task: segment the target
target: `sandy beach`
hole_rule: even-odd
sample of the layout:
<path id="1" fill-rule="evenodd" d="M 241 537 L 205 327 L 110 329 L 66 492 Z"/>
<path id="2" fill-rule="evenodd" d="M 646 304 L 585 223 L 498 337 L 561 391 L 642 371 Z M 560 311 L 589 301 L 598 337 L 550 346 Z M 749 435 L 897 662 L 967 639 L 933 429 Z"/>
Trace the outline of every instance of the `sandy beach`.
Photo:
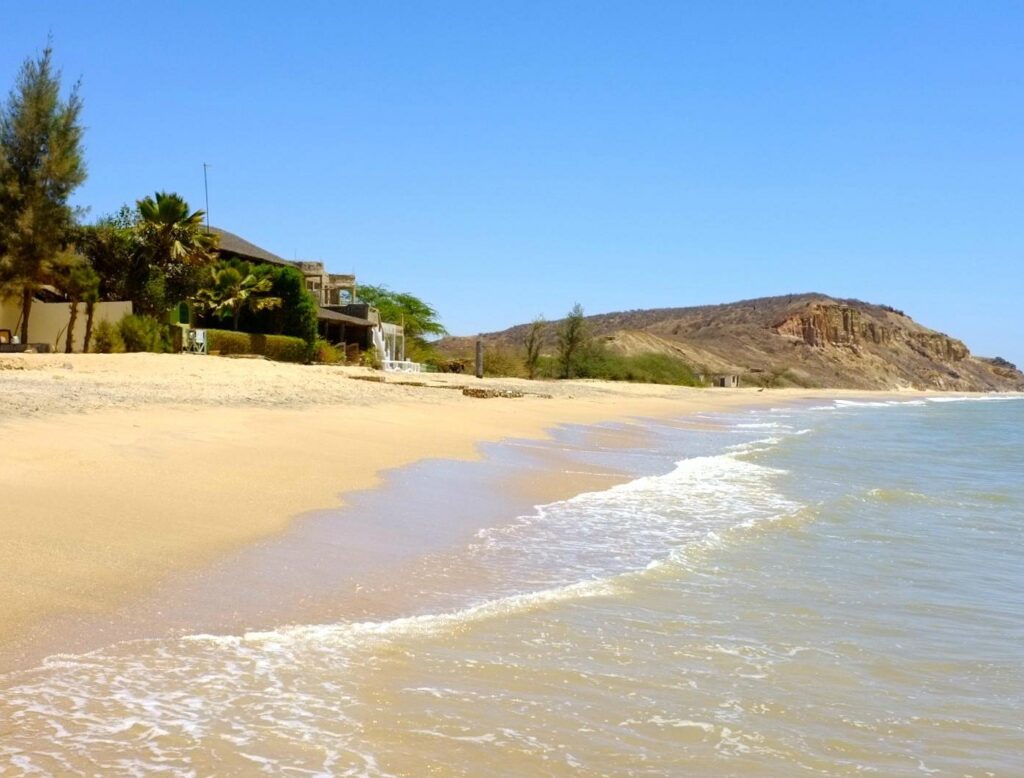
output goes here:
<path id="1" fill-rule="evenodd" d="M 942 769 L 936 737 L 957 765 L 973 760 L 975 742 L 953 736 L 965 720 L 1003 732 L 1005 745 L 990 749 L 995 764 L 1010 764 L 1019 742 L 1005 692 L 1019 664 L 996 662 L 979 677 L 975 660 L 935 663 L 960 647 L 962 630 L 936 630 L 931 616 L 963 598 L 959 580 L 982 588 L 955 611 L 969 615 L 988 601 L 988 577 L 948 576 L 933 563 L 969 546 L 955 511 L 976 510 L 974 521 L 1012 530 L 1014 476 L 992 485 L 990 464 L 968 492 L 948 479 L 948 425 L 961 425 L 953 439 L 996 432 L 1007 422 L 1000 402 L 949 402 L 968 398 L 824 391 L 694 389 L 581 381 L 541 383 L 285 365 L 260 360 L 124 354 L 112 357 L 27 356 L 0 361 L 3 511 L 0 517 L 0 759 L 53 774 L 145 771 L 238 775 L 294 769 L 325 774 L 677 774 L 715 774 L 725 759 L 737 775 L 788 775 L 798 761 L 841 775 L 829 744 L 838 731 L 844 758 L 905 774 L 917 764 Z M 952 683 L 953 702 L 937 699 L 924 720 L 941 721 L 880 742 L 877 734 L 921 685 Z M 996 607 L 972 629 L 981 656 L 1009 656 L 1017 648 L 999 631 Z M 982 549 L 1000 581 L 1020 575 L 1011 543 Z M 462 395 L 463 385 L 523 395 L 482 399 Z M 917 589 L 887 576 L 896 567 L 924 577 Z M 915 523 L 881 544 L 880 524 Z M 861 690 L 885 684 L 894 690 L 871 705 Z M 905 446 L 930 429 L 938 436 L 920 451 Z M 893 641 L 919 641 L 918 652 L 892 652 Z M 834 714 L 837 695 L 860 722 Z M 872 561 L 868 546 L 903 556 Z M 972 551 L 959 564 L 976 569 Z"/>
<path id="2" fill-rule="evenodd" d="M 713 390 L 578 381 L 546 383 L 449 375 L 392 376 L 380 384 L 381 374 L 355 368 L 293 366 L 259 360 L 132 354 L 4 357 L 0 362 L 0 430 L 4 451 L 0 479 L 4 508 L 0 515 L 0 654 L 44 620 L 63 615 L 101 613 L 135 599 L 172 573 L 202 567 L 224 553 L 286 530 L 296 515 L 339 506 L 349 492 L 373 487 L 387 470 L 430 458 L 473 459 L 481 442 L 513 438 L 541 438 L 553 427 L 635 417 L 665 417 L 767 404 L 782 404 L 841 392 Z M 585 488 L 571 478 L 551 478 L 542 486 L 544 499 L 565 498 Z M 522 398 L 470 398 L 455 390 L 464 385 L 523 391 Z"/>

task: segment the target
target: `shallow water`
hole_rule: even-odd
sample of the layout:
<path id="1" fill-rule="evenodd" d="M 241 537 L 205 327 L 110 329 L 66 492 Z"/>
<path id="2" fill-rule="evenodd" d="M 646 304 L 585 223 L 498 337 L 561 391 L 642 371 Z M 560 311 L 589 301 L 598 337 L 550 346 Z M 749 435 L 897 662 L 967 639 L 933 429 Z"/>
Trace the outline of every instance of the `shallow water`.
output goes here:
<path id="1" fill-rule="evenodd" d="M 706 424 L 649 424 L 643 448 L 575 451 L 576 459 L 634 474 L 634 481 L 511 516 L 405 564 L 397 587 L 412 594 L 402 617 L 120 643 L 85 655 L 52 657 L 41 668 L 0 678 L 0 771 L 52 773 L 308 774 L 391 775 L 855 775 L 1020 775 L 1024 747 L 1024 542 L 1024 401 L 905 403 L 853 403 L 705 418 Z M 451 490 L 475 471 L 443 465 Z"/>

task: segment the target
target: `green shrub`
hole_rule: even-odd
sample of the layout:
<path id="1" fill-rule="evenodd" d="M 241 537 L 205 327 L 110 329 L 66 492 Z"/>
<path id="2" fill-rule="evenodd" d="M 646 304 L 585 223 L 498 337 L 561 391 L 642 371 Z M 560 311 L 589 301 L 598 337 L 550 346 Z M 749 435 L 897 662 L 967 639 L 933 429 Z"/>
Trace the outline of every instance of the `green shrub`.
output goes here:
<path id="1" fill-rule="evenodd" d="M 382 368 L 382 361 L 376 348 L 372 346 L 361 354 L 360 361 L 362 366 L 370 367 L 378 370 Z"/>
<path id="2" fill-rule="evenodd" d="M 313 361 L 326 364 L 333 364 L 344 361 L 346 353 L 332 345 L 324 339 L 318 338 L 314 344 L 313 349 Z"/>
<path id="3" fill-rule="evenodd" d="M 538 357 L 535 369 L 535 378 L 550 379 L 555 379 L 560 377 L 561 366 L 557 357 L 550 355 L 542 355 Z"/>
<path id="4" fill-rule="evenodd" d="M 424 363 L 437 358 L 438 354 L 432 343 L 415 340 L 406 338 L 405 358 L 414 362 Z"/>
<path id="5" fill-rule="evenodd" d="M 701 382 L 691 367 L 683 361 L 668 354 L 645 353 L 628 356 L 615 353 L 599 342 L 592 341 L 577 357 L 575 364 L 577 376 L 583 378 L 687 386 L 700 386 Z M 541 359 L 538 374 L 550 374 L 559 368 Z"/>
<path id="6" fill-rule="evenodd" d="M 619 380 L 648 383 L 690 386 L 696 386 L 700 383 L 693 371 L 687 364 L 667 354 L 646 353 L 632 356 L 609 354 L 595 367 L 595 377 L 611 380 Z"/>
<path id="7" fill-rule="evenodd" d="M 279 298 L 282 302 L 278 308 L 260 311 L 243 310 L 240 321 L 240 329 L 245 331 L 269 334 L 281 334 L 300 338 L 311 344 L 315 342 L 317 335 L 319 306 L 317 300 L 307 291 L 305 276 L 295 267 L 281 267 L 273 270 L 270 274 L 272 285 L 268 295 Z"/>
<path id="8" fill-rule="evenodd" d="M 120 353 L 124 351 L 124 343 L 117 327 L 108 320 L 101 320 L 95 326 L 92 332 L 92 337 L 91 348 L 93 352 L 106 354 L 113 353 Z"/>
<path id="9" fill-rule="evenodd" d="M 302 339 L 288 336 L 253 334 L 213 329 L 207 330 L 208 350 L 218 352 L 223 356 L 237 354 L 252 354 L 261 355 L 276 361 L 304 363 L 309 361 L 311 347 Z"/>
<path id="10" fill-rule="evenodd" d="M 527 371 L 525 360 L 514 349 L 496 344 L 485 345 L 483 355 L 485 375 L 505 377 L 526 377 Z"/>
<path id="11" fill-rule="evenodd" d="M 124 345 L 124 350 L 130 352 L 148 352 L 163 353 L 170 350 L 169 333 L 166 325 L 151 316 L 130 314 L 123 317 L 117 327 Z"/>

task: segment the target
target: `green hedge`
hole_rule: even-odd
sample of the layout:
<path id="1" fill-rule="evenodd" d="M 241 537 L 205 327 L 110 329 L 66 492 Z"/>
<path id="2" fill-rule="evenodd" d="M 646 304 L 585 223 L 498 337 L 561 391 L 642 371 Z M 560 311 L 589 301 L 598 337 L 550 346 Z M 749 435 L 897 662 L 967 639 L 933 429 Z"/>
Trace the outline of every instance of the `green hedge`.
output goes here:
<path id="1" fill-rule="evenodd" d="M 218 351 L 221 355 L 242 354 L 258 354 L 276 361 L 306 363 L 310 357 L 310 345 L 303 339 L 289 336 L 256 334 L 212 329 L 207 329 L 208 351 Z"/>
<path id="2" fill-rule="evenodd" d="M 128 352 L 142 352 L 165 353 L 171 351 L 170 333 L 166 324 L 151 316 L 127 314 L 119 321 L 118 328 L 124 350 Z"/>

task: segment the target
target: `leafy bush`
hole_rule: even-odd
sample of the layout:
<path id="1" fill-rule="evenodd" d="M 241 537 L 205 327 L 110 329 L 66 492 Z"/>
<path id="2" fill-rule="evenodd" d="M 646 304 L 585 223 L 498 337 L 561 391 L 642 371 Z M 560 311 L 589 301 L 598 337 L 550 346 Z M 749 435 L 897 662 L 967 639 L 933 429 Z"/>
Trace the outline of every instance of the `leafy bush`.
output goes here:
<path id="1" fill-rule="evenodd" d="M 148 352 L 162 353 L 170 351 L 170 342 L 168 328 L 155 318 L 151 316 L 130 314 L 123 317 L 119 323 L 118 328 L 125 352 Z"/>
<path id="2" fill-rule="evenodd" d="M 316 343 L 319 307 L 316 299 L 307 291 L 305 277 L 296 267 L 279 267 L 270 272 L 271 286 L 268 295 L 282 300 L 280 306 L 274 309 L 259 311 L 242 311 L 239 328 L 244 331 L 271 334 L 281 334 L 300 338 L 310 344 Z"/>
<path id="3" fill-rule="evenodd" d="M 375 347 L 372 346 L 361 354 L 361 364 L 364 366 L 373 368 L 378 370 L 382 368 L 382 361 Z"/>
<path id="4" fill-rule="evenodd" d="M 701 381 L 688 364 L 668 354 L 646 353 L 628 356 L 615 353 L 599 342 L 592 341 L 575 356 L 575 370 L 577 377 L 606 380 L 687 386 L 701 386 Z M 538 363 L 537 376 L 553 378 L 563 375 L 564 362 L 558 358 L 541 356 Z"/>
<path id="5" fill-rule="evenodd" d="M 697 386 L 701 383 L 689 365 L 667 354 L 648 353 L 632 356 L 616 356 L 606 362 L 607 378 L 611 380 L 622 380 L 648 383 L 690 386 Z"/>
<path id="6" fill-rule="evenodd" d="M 527 377 L 527 370 L 525 361 L 514 349 L 496 344 L 485 345 L 483 357 L 485 375 L 505 377 Z"/>
<path id="7" fill-rule="evenodd" d="M 431 342 L 410 340 L 406 337 L 406 342 L 405 355 L 406 359 L 416 362 L 425 363 L 437 357 L 437 351 Z"/>
<path id="8" fill-rule="evenodd" d="M 253 334 L 213 329 L 208 329 L 207 334 L 209 350 L 218 352 L 222 355 L 245 354 L 261 355 L 276 361 L 304 363 L 310 360 L 310 346 L 302 339 L 288 336 Z"/>
<path id="9" fill-rule="evenodd" d="M 313 360 L 319 363 L 332 364 L 345 361 L 345 353 L 323 339 L 318 338 L 315 343 L 313 349 Z"/>
<path id="10" fill-rule="evenodd" d="M 91 346 L 93 352 L 106 354 L 113 353 L 120 353 L 124 351 L 124 343 L 117 327 L 108 320 L 101 320 L 96 325 L 92 333 L 92 341 Z"/>

